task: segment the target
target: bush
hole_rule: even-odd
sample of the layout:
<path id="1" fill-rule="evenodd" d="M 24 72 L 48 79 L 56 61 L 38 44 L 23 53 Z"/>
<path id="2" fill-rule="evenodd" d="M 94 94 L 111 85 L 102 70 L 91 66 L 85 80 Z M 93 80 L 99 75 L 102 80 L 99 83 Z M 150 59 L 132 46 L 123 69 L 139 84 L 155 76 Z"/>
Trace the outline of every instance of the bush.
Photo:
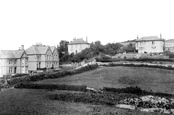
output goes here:
<path id="1" fill-rule="evenodd" d="M 61 71 L 49 73 L 41 73 L 36 75 L 28 76 L 13 78 L 7 81 L 9 85 L 14 85 L 20 83 L 26 82 L 37 81 L 45 79 L 51 79 L 64 77 L 68 75 L 71 75 L 81 73 L 83 72 L 92 70 L 98 68 L 98 65 L 96 64 L 92 64 L 94 65 L 90 65 L 77 69 L 76 69 L 65 71 Z"/>
<path id="2" fill-rule="evenodd" d="M 49 99 L 56 100 L 71 102 L 77 102 L 75 103 L 80 102 L 85 103 L 96 104 L 105 105 L 112 106 L 116 104 L 116 100 L 113 99 L 116 99 L 112 97 L 114 96 L 104 94 L 92 93 L 93 92 L 88 93 L 82 92 L 84 93 L 70 93 L 58 94 L 54 94 L 48 95 Z"/>
<path id="3" fill-rule="evenodd" d="M 29 75 L 29 74 L 24 73 L 20 73 L 20 74 L 13 75 L 12 78 L 21 77 Z"/>
<path id="4" fill-rule="evenodd" d="M 70 85 L 66 85 L 52 84 L 41 84 L 27 83 L 22 83 L 15 85 L 15 88 L 20 88 L 35 89 L 43 89 L 58 90 L 64 90 L 79 91 L 86 91 L 86 86 L 82 85 L 80 86 Z"/>
<path id="5" fill-rule="evenodd" d="M 137 58 L 127 59 L 125 55 L 124 59 L 108 59 L 96 58 L 96 61 L 99 62 L 112 62 L 125 61 L 133 61 L 142 62 L 146 62 L 159 61 L 172 62 L 174 62 L 174 59 L 159 59 L 147 58 L 143 58 L 135 59 Z"/>
<path id="6" fill-rule="evenodd" d="M 174 70 L 174 68 L 171 66 L 170 65 L 168 66 L 155 65 L 141 64 L 137 64 L 129 63 L 131 64 L 127 63 L 126 64 L 122 63 L 118 64 L 110 63 L 107 65 L 102 65 L 105 66 L 113 67 L 116 66 L 122 66 L 135 67 L 143 67 L 156 68 L 163 69 Z"/>
<path id="7" fill-rule="evenodd" d="M 163 97 L 171 97 L 174 95 L 165 93 L 153 92 L 149 92 L 142 89 L 136 86 L 137 87 L 133 87 L 119 88 L 115 88 L 103 87 L 103 91 L 110 92 L 121 93 L 125 93 L 139 95 L 151 95 Z"/>

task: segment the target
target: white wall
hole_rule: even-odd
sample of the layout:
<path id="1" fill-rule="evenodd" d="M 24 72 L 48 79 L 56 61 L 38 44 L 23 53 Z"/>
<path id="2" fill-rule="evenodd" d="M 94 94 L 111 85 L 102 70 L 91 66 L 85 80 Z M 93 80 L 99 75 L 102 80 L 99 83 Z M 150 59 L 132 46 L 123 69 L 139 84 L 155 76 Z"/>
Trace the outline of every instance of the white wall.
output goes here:
<path id="1" fill-rule="evenodd" d="M 72 45 L 68 45 L 68 52 L 69 54 L 73 53 L 76 54 L 76 51 L 78 53 L 85 49 L 90 47 L 90 44 L 70 44 Z"/>

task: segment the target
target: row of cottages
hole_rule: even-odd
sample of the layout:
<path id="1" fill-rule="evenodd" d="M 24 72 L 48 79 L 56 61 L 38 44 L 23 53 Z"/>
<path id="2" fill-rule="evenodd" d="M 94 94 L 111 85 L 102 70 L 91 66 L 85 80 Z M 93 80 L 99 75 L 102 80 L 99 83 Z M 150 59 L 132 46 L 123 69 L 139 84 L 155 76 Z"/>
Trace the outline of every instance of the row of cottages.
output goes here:
<path id="1" fill-rule="evenodd" d="M 137 37 L 136 44 L 135 42 L 136 49 L 138 52 L 139 53 L 162 53 L 164 50 L 164 45 L 165 41 L 160 35 L 160 38 L 156 36 L 150 36 L 146 37 L 143 37 L 139 39 Z"/>
<path id="2" fill-rule="evenodd" d="M 1 50 L 0 53 L 0 77 L 11 75 L 18 73 L 28 73 L 28 58 L 25 51 L 23 50 L 25 49 L 21 49 L 19 50 Z"/>
<path id="3" fill-rule="evenodd" d="M 80 38 L 76 39 L 77 38 L 73 39 L 73 41 L 71 41 L 68 45 L 68 53 L 71 54 L 73 53 L 76 54 L 80 52 L 85 49 L 90 47 L 90 45 L 87 41 L 87 37 L 85 42 L 83 39 L 84 38 Z"/>
<path id="4" fill-rule="evenodd" d="M 40 44 L 35 44 L 37 45 L 32 45 L 32 46 L 25 50 L 24 51 L 24 46 L 22 45 L 21 49 L 17 50 L 1 50 L 0 53 L 0 77 L 11 75 L 19 73 L 29 73 L 42 69 L 56 68 L 55 69 L 59 67 L 59 55 L 56 47 L 54 46 L 47 46 Z"/>

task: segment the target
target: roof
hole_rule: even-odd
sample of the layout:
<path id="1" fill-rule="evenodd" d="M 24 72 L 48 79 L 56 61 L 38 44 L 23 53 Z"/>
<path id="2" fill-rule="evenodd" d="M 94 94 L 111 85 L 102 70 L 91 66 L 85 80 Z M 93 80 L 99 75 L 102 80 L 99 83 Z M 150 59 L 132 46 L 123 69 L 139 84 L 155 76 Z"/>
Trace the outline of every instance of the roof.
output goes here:
<path id="1" fill-rule="evenodd" d="M 85 41 L 81 38 L 77 39 L 72 39 L 74 40 L 67 45 L 78 44 L 90 44 L 86 41 Z"/>
<path id="2" fill-rule="evenodd" d="M 32 46 L 27 49 L 26 48 L 26 53 L 29 54 L 40 54 L 40 53 L 36 46 L 34 45 L 32 45 Z"/>
<path id="3" fill-rule="evenodd" d="M 25 51 L 23 50 L 1 50 L 1 52 L 0 50 L 1 54 L 0 58 L 21 58 L 23 54 Z"/>
<path id="4" fill-rule="evenodd" d="M 48 50 L 49 46 L 37 46 L 37 48 L 40 54 L 46 54 L 47 50 Z"/>
<path id="5" fill-rule="evenodd" d="M 32 46 L 27 49 L 26 48 L 26 53 L 29 54 L 36 54 L 34 55 L 39 54 L 46 54 L 47 51 L 50 47 L 52 51 L 52 48 L 53 50 L 55 49 L 53 49 L 55 46 L 53 46 L 49 47 L 51 46 L 41 45 L 32 45 Z"/>
<path id="6" fill-rule="evenodd" d="M 135 40 L 138 41 L 163 41 L 165 40 L 156 36 L 146 36 L 148 37 L 143 37 L 139 39 Z"/>
<path id="7" fill-rule="evenodd" d="M 50 46 L 52 53 L 56 47 L 54 46 Z"/>
<path id="8" fill-rule="evenodd" d="M 169 39 L 164 42 L 168 43 L 174 43 L 174 39 Z"/>

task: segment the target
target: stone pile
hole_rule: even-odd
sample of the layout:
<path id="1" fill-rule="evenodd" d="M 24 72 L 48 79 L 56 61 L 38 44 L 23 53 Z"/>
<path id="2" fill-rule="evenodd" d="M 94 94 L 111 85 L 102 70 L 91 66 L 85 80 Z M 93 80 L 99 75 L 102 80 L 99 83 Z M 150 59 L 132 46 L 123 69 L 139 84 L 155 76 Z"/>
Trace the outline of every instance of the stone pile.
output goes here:
<path id="1" fill-rule="evenodd" d="M 134 106 L 130 108 L 127 109 L 129 109 L 133 108 L 138 109 L 142 111 L 155 112 L 159 112 L 163 113 L 174 114 L 174 99 L 169 99 L 162 97 L 155 96 L 149 95 L 148 96 L 144 96 L 137 98 L 127 98 L 123 100 L 121 100 L 119 105 L 116 106 L 122 108 L 128 107 L 128 105 Z M 122 106 L 125 105 L 125 107 Z"/>

